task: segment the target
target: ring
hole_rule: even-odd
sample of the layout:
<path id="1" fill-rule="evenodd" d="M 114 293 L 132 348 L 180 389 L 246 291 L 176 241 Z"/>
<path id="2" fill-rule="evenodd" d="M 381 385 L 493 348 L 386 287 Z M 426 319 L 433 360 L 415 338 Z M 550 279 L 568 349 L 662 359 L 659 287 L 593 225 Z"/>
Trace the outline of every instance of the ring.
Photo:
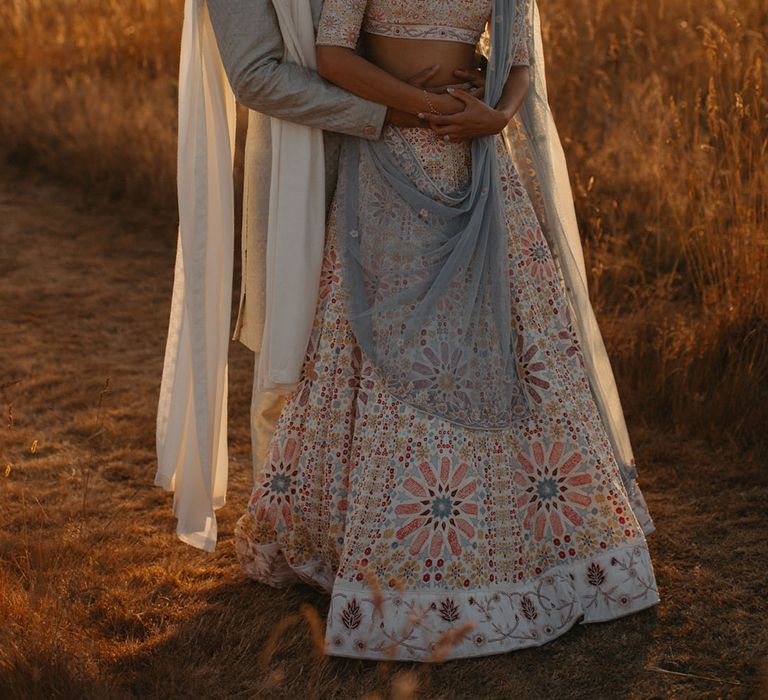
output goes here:
<path id="1" fill-rule="evenodd" d="M 443 137 L 446 142 L 450 141 L 450 135 L 446 135 Z"/>

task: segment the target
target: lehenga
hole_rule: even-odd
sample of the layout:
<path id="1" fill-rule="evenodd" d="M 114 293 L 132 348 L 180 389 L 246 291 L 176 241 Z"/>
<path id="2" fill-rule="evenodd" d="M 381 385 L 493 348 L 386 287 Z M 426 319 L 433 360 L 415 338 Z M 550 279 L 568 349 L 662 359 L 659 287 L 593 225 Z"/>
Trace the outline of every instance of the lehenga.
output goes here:
<path id="1" fill-rule="evenodd" d="M 577 623 L 609 620 L 655 605 L 659 599 L 645 536 L 654 528 L 638 486 L 629 497 L 591 392 L 560 277 L 531 202 L 500 135 L 497 139 L 511 274 L 509 284 L 520 314 L 516 348 L 523 385 L 536 411 L 503 430 L 468 428 L 404 403 L 389 392 L 378 370 L 358 344 L 349 324 L 347 291 L 339 248 L 339 200 L 345 195 L 343 171 L 328 220 L 322 276 L 314 325 L 298 387 L 287 397 L 246 511 L 235 527 L 236 552 L 246 576 L 279 588 L 301 581 L 331 593 L 325 640 L 327 654 L 370 659 L 433 660 L 488 655 L 545 643 Z M 454 9 L 450 27 L 439 18 L 418 16 L 426 3 L 390 9 L 395 3 L 325 1 L 318 41 L 354 45 L 362 21 L 367 30 L 392 35 L 449 37 L 474 43 L 489 11 L 488 0 L 447 0 L 438 7 Z M 444 143 L 429 129 L 387 127 L 381 137 L 393 152 L 410 152 L 433 182 L 448 192 L 465 188 L 473 166 L 468 143 Z M 425 373 L 438 384 L 448 361 L 437 342 L 425 349 Z"/>

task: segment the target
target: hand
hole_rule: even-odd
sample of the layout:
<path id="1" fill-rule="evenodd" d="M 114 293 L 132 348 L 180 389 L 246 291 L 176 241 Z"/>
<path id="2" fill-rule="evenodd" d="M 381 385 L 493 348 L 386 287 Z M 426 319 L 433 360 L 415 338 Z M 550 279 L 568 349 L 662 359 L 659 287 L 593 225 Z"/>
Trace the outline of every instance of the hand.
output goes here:
<path id="1" fill-rule="evenodd" d="M 416 115 L 391 108 L 387 108 L 387 111 L 384 124 L 402 128 L 421 127 L 429 127 L 428 123 Z"/>
<path id="2" fill-rule="evenodd" d="M 452 115 L 464 110 L 464 103 L 460 100 L 452 96 L 454 92 L 450 91 L 443 94 L 432 94 L 427 98 L 425 95 L 425 105 L 429 108 L 423 112 L 418 113 L 417 117 L 422 120 L 425 120 L 427 116 Z M 431 126 L 428 122 L 424 121 L 422 125 Z"/>
<path id="3" fill-rule="evenodd" d="M 483 100 L 486 80 L 485 70 L 481 67 L 472 70 L 457 70 L 453 73 L 458 79 L 466 81 L 471 87 L 468 92 L 478 99 Z"/>
<path id="4" fill-rule="evenodd" d="M 448 92 L 451 89 L 459 89 L 465 91 L 479 99 L 484 98 L 485 78 L 485 72 L 480 68 L 472 70 L 458 70 L 454 71 L 454 76 L 459 80 L 465 81 L 439 86 L 423 88 L 432 93 L 441 94 Z"/>
<path id="5" fill-rule="evenodd" d="M 463 111 L 450 114 L 446 113 L 438 114 L 425 113 L 421 115 L 438 135 L 451 141 L 461 141 L 478 137 L 498 134 L 506 127 L 512 116 L 491 107 L 482 101 L 462 90 L 451 90 L 449 94 L 464 105 Z"/>
<path id="6" fill-rule="evenodd" d="M 416 115 L 389 107 L 388 107 L 384 123 L 390 125 L 402 128 L 419 127 L 425 127 L 429 125 Z M 424 69 L 406 80 L 412 86 L 424 89 L 424 85 L 440 70 L 440 65 L 436 64 Z"/>

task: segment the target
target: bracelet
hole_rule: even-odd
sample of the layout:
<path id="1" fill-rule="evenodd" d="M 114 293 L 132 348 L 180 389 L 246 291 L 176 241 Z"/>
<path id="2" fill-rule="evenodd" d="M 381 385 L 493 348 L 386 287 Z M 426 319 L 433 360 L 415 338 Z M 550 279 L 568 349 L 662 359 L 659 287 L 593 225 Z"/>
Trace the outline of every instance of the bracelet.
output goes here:
<path id="1" fill-rule="evenodd" d="M 428 92 L 427 90 L 423 90 L 424 96 L 430 112 L 434 114 L 439 114 L 439 112 L 435 109 Z"/>

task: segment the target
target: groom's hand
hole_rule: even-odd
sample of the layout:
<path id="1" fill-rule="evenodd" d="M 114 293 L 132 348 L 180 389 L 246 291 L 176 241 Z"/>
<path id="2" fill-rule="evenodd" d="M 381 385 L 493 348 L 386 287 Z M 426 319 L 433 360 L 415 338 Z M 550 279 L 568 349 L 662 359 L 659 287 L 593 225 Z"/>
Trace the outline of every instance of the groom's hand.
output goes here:
<path id="1" fill-rule="evenodd" d="M 453 88 L 463 90 L 477 99 L 482 100 L 484 96 L 486 77 L 484 68 L 480 67 L 473 70 L 458 70 L 454 71 L 454 76 L 460 80 L 465 81 L 457 85 L 452 85 Z"/>
<path id="2" fill-rule="evenodd" d="M 457 79 L 462 81 L 441 86 L 424 88 L 430 92 L 438 94 L 442 94 L 450 91 L 461 90 L 470 95 L 478 99 L 482 100 L 484 96 L 485 82 L 485 71 L 480 68 L 470 70 L 458 70 L 454 71 L 454 75 Z"/>

